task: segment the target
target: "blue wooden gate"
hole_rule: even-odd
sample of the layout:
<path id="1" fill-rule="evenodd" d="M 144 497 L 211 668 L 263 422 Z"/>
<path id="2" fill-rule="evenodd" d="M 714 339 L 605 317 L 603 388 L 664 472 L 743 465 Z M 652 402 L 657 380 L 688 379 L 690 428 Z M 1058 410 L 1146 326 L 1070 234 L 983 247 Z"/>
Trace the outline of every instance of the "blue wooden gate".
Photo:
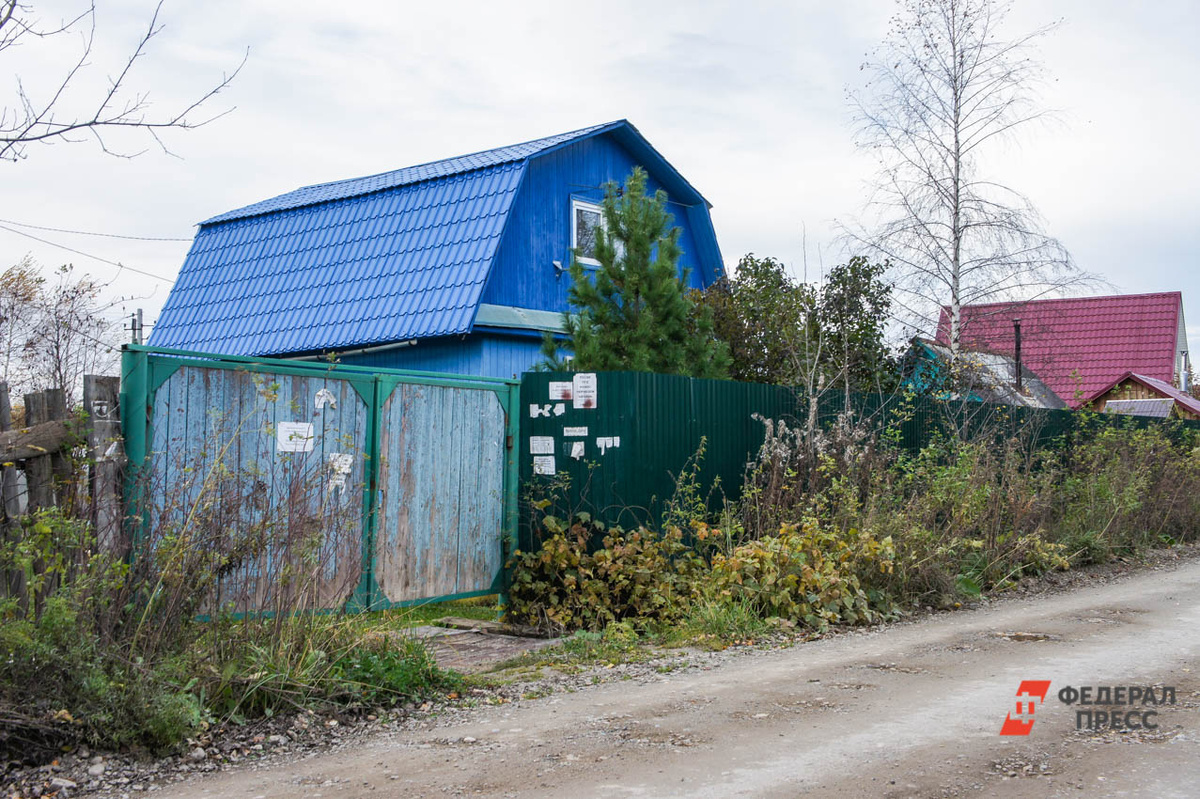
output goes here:
<path id="1" fill-rule="evenodd" d="M 517 381 L 354 367 L 295 360 L 223 356 L 128 345 L 123 355 L 121 397 L 127 456 L 131 467 L 128 491 L 135 544 L 143 550 L 179 540 L 214 551 L 214 571 L 220 572 L 211 608 L 245 613 L 284 607 L 375 609 L 503 591 L 504 542 L 514 540 L 516 522 Z"/>

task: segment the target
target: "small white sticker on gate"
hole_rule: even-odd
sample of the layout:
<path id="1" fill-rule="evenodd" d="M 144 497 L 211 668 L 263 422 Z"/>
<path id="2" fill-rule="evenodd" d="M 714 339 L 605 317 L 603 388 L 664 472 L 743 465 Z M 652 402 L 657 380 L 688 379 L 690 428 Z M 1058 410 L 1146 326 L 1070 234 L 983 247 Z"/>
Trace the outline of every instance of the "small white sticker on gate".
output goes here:
<path id="1" fill-rule="evenodd" d="M 337 405 L 336 398 L 332 392 L 325 388 L 321 388 L 316 394 L 314 400 L 314 405 L 317 410 L 322 410 L 327 403 L 331 408 L 336 409 Z"/>
<path id="2" fill-rule="evenodd" d="M 588 427 L 565 427 L 563 430 L 563 437 L 581 437 L 586 438 L 588 435 Z"/>
<path id="3" fill-rule="evenodd" d="M 530 453 L 534 455 L 553 455 L 555 451 L 555 439 L 551 436 L 531 436 L 529 440 L 530 449 Z"/>
<path id="4" fill-rule="evenodd" d="M 344 491 L 348 476 L 352 470 L 354 458 L 351 453 L 328 453 L 327 458 L 327 466 L 331 474 L 329 481 L 329 490 L 332 491 L 336 489 Z"/>
<path id="5" fill-rule="evenodd" d="M 554 401 L 560 401 L 571 400 L 573 396 L 573 384 L 570 382 L 561 382 L 553 381 L 549 383 L 549 400 Z"/>
<path id="6" fill-rule="evenodd" d="M 535 475 L 548 475 L 552 476 L 556 473 L 555 458 L 552 454 L 547 456 L 535 456 L 533 459 L 533 470 Z"/>

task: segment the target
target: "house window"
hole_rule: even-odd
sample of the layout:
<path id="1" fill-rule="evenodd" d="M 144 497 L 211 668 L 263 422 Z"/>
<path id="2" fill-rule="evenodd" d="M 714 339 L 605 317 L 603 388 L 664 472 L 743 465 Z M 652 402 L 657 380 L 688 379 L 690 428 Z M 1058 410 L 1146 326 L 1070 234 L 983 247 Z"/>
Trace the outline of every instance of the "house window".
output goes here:
<path id="1" fill-rule="evenodd" d="M 596 258 L 596 248 L 597 230 L 603 228 L 604 224 L 602 209 L 599 205 L 578 200 L 572 200 L 571 206 L 572 214 L 571 241 L 576 253 L 577 260 L 582 264 L 593 266 L 599 266 L 599 262 Z"/>

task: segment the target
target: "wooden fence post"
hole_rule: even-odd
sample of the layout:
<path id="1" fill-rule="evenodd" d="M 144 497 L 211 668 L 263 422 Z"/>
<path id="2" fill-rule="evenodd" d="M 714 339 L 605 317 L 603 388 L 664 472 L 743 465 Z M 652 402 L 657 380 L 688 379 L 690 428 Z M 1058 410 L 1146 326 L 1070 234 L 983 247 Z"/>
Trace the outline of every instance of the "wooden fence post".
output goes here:
<path id="1" fill-rule="evenodd" d="M 124 464 L 124 454 L 119 413 L 119 377 L 88 375 L 84 377 L 83 404 L 89 420 L 87 438 L 90 467 L 90 515 L 99 550 L 124 555 L 127 549 L 123 528 L 123 514 L 119 490 Z"/>
<path id="2" fill-rule="evenodd" d="M 20 534 L 19 519 L 21 512 L 18 473 L 17 467 L 6 462 L 0 468 L 0 511 L 2 511 L 2 541 L 6 544 L 15 543 Z M 0 434 L 13 428 L 9 387 L 6 381 L 0 381 Z M 17 571 L 12 571 L 6 575 L 0 575 L 4 580 L 5 596 L 24 602 L 24 575 Z"/>
<path id="3" fill-rule="evenodd" d="M 40 509 L 54 507 L 53 473 L 49 457 L 31 457 L 26 461 L 25 473 L 27 485 L 27 512 L 32 513 Z M 31 427 L 49 421 L 47 402 L 44 393 L 38 392 L 24 395 L 25 411 L 25 427 Z"/>
<path id="4" fill-rule="evenodd" d="M 69 455 L 66 449 L 58 447 L 51 452 L 48 459 L 50 463 L 55 504 L 65 516 L 75 516 L 78 508 L 80 487 L 75 479 Z M 67 424 L 68 432 L 74 426 L 70 424 L 65 389 L 47 389 L 43 393 L 46 398 L 47 414 L 47 421 L 61 421 Z"/>

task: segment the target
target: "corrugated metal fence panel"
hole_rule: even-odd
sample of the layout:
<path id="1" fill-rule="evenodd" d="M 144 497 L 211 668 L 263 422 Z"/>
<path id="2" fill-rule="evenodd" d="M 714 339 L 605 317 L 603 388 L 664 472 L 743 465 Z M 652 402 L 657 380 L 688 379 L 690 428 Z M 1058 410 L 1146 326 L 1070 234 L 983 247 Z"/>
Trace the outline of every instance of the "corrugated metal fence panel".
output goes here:
<path id="1" fill-rule="evenodd" d="M 208 546 L 224 524 L 227 535 L 246 536 L 251 550 L 244 562 L 222 579 L 215 609 L 243 612 L 272 609 L 298 568 L 314 576 L 318 607 L 338 607 L 346 602 L 360 583 L 362 564 L 364 459 L 369 409 L 348 382 L 323 376 L 275 375 L 183 365 L 154 392 L 147 480 L 155 529 L 175 529 L 179 535 L 195 537 L 195 546 Z M 278 439 L 281 424 L 312 424 L 312 442 L 310 451 L 281 451 Z M 349 456 L 350 469 L 343 488 L 331 484 L 326 465 L 336 454 Z M 317 394 L 323 391 L 334 400 L 317 407 Z"/>
<path id="2" fill-rule="evenodd" d="M 638 373 L 597 373 L 595 407 L 578 407 L 578 396 L 560 401 L 551 388 L 569 386 L 577 396 L 579 373 L 527 373 L 521 383 L 520 475 L 526 493 L 556 491 L 558 512 L 586 512 L 612 525 L 658 524 L 675 488 L 675 480 L 704 440 L 706 445 L 699 482 L 712 510 L 719 510 L 722 500 L 739 498 L 748 463 L 756 457 L 764 439 L 764 426 L 755 416 L 803 424 L 807 417 L 807 399 L 786 387 Z M 854 419 L 867 423 L 913 453 L 941 435 L 974 438 L 987 433 L 1001 440 L 1017 435 L 1036 448 L 1060 445 L 1088 429 L 1111 424 L 1146 426 L 1163 420 L 1014 407 L 967 401 L 946 402 L 927 397 L 851 394 L 850 406 Z M 846 398 L 842 392 L 828 391 L 819 399 L 817 421 L 823 428 L 834 423 L 845 412 Z M 522 502 L 518 544 L 525 550 L 533 546 L 528 503 Z M 557 474 L 554 479 L 535 470 L 538 457 L 542 466 Z M 1200 429 L 1200 422 L 1173 422 L 1180 428 Z M 601 450 L 600 440 L 615 439 Z"/>
<path id="3" fill-rule="evenodd" d="M 387 603 L 402 603 L 434 595 L 460 595 L 495 590 L 501 575 L 506 413 L 494 391 L 401 383 L 384 403 L 381 429 L 380 508 L 375 550 L 375 578 Z"/>
<path id="4" fill-rule="evenodd" d="M 520 463 L 523 484 L 534 478 L 535 457 L 546 458 L 543 447 L 553 449 L 553 469 L 570 479 L 566 500 L 573 512 L 586 511 L 607 522 L 620 525 L 656 524 L 675 490 L 676 478 L 705 441 L 700 480 L 702 490 L 708 495 L 715 484 L 720 488 L 711 498 L 717 503 L 720 494 L 737 498 L 746 465 L 757 452 L 764 438 L 764 426 L 753 418 L 755 413 L 772 419 L 795 414 L 795 392 L 781 387 L 629 372 L 597 374 L 595 407 L 582 407 L 578 389 L 580 373 L 528 373 L 522 377 Z M 571 399 L 559 400 L 551 392 L 552 385 L 573 385 Z M 530 547 L 528 518 L 521 523 L 520 546 Z"/>

